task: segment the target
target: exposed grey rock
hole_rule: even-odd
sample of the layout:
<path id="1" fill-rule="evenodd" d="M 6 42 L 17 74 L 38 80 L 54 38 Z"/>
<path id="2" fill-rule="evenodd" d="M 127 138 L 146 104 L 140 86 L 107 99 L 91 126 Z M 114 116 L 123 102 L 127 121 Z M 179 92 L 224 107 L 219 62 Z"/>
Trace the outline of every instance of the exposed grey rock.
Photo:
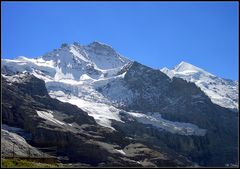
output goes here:
<path id="1" fill-rule="evenodd" d="M 17 134 L 3 129 L 1 131 L 1 152 L 3 157 L 9 156 L 12 157 L 22 156 L 23 157 L 43 157 L 43 153 L 46 157 L 48 155 L 46 154 L 45 154 L 34 147 L 28 144 L 24 138 Z"/>
<path id="2" fill-rule="evenodd" d="M 120 151 L 122 150 L 131 143 L 131 139 L 126 138 L 124 132 L 115 131 L 98 125 L 93 118 L 87 115 L 88 114 L 77 107 L 67 103 L 63 103 L 55 99 L 50 98 L 46 91 L 44 83 L 40 80 L 33 76 L 28 74 L 20 75 L 21 79 L 14 82 L 9 82 L 4 78 L 2 76 L 3 92 L 3 115 L 2 113 L 3 123 L 12 126 L 21 128 L 25 131 L 31 133 L 32 138 L 30 142 L 32 146 L 43 147 L 49 147 L 56 146 L 56 156 L 66 156 L 69 158 L 69 162 L 87 164 L 91 166 L 131 166 L 160 166 L 165 163 L 159 163 L 159 160 L 168 160 L 167 158 L 156 160 L 156 156 L 151 156 L 151 152 L 160 153 L 156 151 L 146 147 L 150 151 L 146 157 L 147 160 L 141 164 L 137 161 L 132 156 L 128 156 L 128 153 L 124 154 Z M 39 116 L 38 112 L 43 112 L 47 113 L 52 112 L 53 119 L 44 119 Z M 174 160 L 170 160 L 167 165 L 174 166 L 178 166 L 178 163 L 174 162 Z M 22 152 L 26 150 L 26 146 L 21 148 Z M 185 163 L 180 165 L 185 166 L 192 163 Z M 53 120 L 59 120 L 60 124 L 55 121 Z M 29 91 L 26 89 L 28 88 L 32 89 Z"/>
<path id="3" fill-rule="evenodd" d="M 164 130 L 153 129 L 151 125 L 145 125 L 130 121 L 126 117 L 122 117 L 126 124 L 116 123 L 116 128 L 130 135 L 137 135 L 143 138 L 148 135 L 157 140 L 152 144 L 156 145 L 160 142 L 178 153 L 187 155 L 192 158 L 192 160 L 202 165 L 211 166 L 223 166 L 227 163 L 235 163 L 237 159 L 237 129 L 238 114 L 234 112 L 230 109 L 224 108 L 212 103 L 208 96 L 205 95 L 203 91 L 193 83 L 175 77 L 171 79 L 163 73 L 158 70 L 153 69 L 136 62 L 134 62 L 124 70 L 126 72 L 124 79 L 121 83 L 111 83 L 111 87 L 101 93 L 106 94 L 110 91 L 114 84 L 122 84 L 134 93 L 131 97 L 131 101 L 125 101 L 124 104 L 117 104 L 115 105 L 127 111 L 146 113 L 151 112 L 159 112 L 163 118 L 167 120 L 194 124 L 206 130 L 206 135 L 203 137 L 187 136 L 181 136 L 177 134 L 172 134 L 162 131 Z M 122 100 L 114 100 L 117 102 Z M 152 128 L 149 131 L 148 128 Z"/>

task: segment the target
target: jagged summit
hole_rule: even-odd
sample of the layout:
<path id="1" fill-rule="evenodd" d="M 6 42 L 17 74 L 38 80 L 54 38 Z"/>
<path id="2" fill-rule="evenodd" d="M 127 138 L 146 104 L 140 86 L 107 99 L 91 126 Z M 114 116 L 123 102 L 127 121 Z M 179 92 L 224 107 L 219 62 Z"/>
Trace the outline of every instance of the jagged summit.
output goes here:
<path id="1" fill-rule="evenodd" d="M 113 48 L 111 46 L 101 42 L 94 40 L 96 41 L 94 41 L 87 45 L 88 46 L 97 46 L 104 47 L 108 47 Z"/>
<path id="2" fill-rule="evenodd" d="M 97 69 L 103 69 L 103 70 L 116 68 L 120 67 L 129 62 L 129 60 L 118 53 L 110 46 L 100 42 L 96 41 L 93 42 L 87 45 L 81 45 L 80 43 L 76 42 L 72 44 L 63 43 L 59 49 L 56 49 L 43 55 L 41 58 L 44 60 L 48 61 L 52 60 L 53 62 L 61 67 L 60 65 L 64 66 L 68 65 L 71 67 L 77 67 L 72 65 L 76 63 L 79 64 L 85 64 L 92 65 Z"/>
<path id="3" fill-rule="evenodd" d="M 83 48 L 86 50 L 93 50 L 97 51 L 96 50 L 100 51 L 101 50 L 105 50 L 107 52 L 113 52 L 117 53 L 113 48 L 113 47 L 104 43 L 98 41 L 94 41 L 86 45 L 83 45 L 78 42 L 68 43 L 70 44 L 66 43 L 62 43 L 59 49 L 54 50 L 56 51 L 57 50 L 66 49 L 70 49 L 71 47 L 78 48 L 82 49 Z"/>

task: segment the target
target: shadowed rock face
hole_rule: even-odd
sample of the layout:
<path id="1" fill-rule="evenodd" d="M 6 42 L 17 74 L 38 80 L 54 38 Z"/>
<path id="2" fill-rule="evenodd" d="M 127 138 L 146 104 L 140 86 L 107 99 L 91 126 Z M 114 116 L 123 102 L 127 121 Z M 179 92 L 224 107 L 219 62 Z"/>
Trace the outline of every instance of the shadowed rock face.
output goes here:
<path id="1" fill-rule="evenodd" d="M 203 101 L 206 103 L 210 102 L 209 98 L 197 87 L 193 83 L 189 83 L 179 78 L 175 78 L 172 80 L 167 76 L 163 73 L 158 70 L 153 69 L 136 62 L 132 62 L 134 63 L 127 70 L 125 75 L 124 80 L 126 84 L 135 94 L 134 102 L 131 104 L 127 104 L 127 109 L 132 109 L 132 110 L 149 112 L 150 111 L 154 112 L 155 111 L 157 112 L 164 108 L 171 107 L 171 105 L 175 104 L 180 107 L 179 103 L 181 103 L 182 108 L 186 107 L 190 107 L 194 108 L 203 104 L 196 105 L 192 103 L 193 101 L 197 102 Z M 193 100 L 192 96 L 199 96 Z M 209 106 L 204 104 L 205 107 Z"/>
<path id="2" fill-rule="evenodd" d="M 77 107 L 67 103 L 63 103 L 55 99 L 50 98 L 48 94 L 43 81 L 29 74 L 24 74 L 19 77 L 15 82 L 5 79 L 2 75 L 2 115 L 3 123 L 12 126 L 19 127 L 32 134 L 32 139 L 29 143 L 33 146 L 42 147 L 46 147 L 57 146 L 57 155 L 68 156 L 71 162 L 79 162 L 88 164 L 92 166 L 159 166 L 163 165 L 172 166 L 182 166 L 191 165 L 192 163 L 186 159 L 184 163 L 170 158 L 172 155 L 161 156 L 156 159 L 157 155 L 162 154 L 158 151 L 143 145 L 148 152 L 148 153 L 144 155 L 144 161 L 140 156 L 142 149 L 134 149 L 136 156 L 129 152 L 127 147 L 132 147 L 131 143 L 132 141 L 126 138 L 126 135 L 122 132 L 112 130 L 98 125 L 93 118 L 87 115 L 87 113 Z M 43 112 L 45 116 L 49 115 L 49 118 L 42 118 L 38 113 L 39 111 Z M 122 154 L 120 150 L 122 150 L 126 147 L 126 153 Z M 52 112 L 51 117 L 49 112 Z"/>
<path id="3" fill-rule="evenodd" d="M 37 117 L 36 110 L 52 110 L 61 112 L 67 115 L 73 115 L 67 118 L 69 121 L 74 115 L 75 121 L 79 124 L 85 124 L 83 123 L 92 124 L 96 124 L 95 120 L 87 115 L 88 114 L 75 106 L 67 103 L 63 103 L 55 99 L 50 98 L 46 89 L 44 81 L 41 80 L 32 75 L 26 75 L 21 78 L 22 82 L 9 82 L 4 78 L 2 76 L 2 93 L 3 123 L 8 123 L 14 126 L 23 127 L 22 125 L 26 123 L 27 118 L 35 119 L 39 120 L 39 117 Z"/>
<path id="4" fill-rule="evenodd" d="M 201 165 L 208 166 L 223 166 L 227 163 L 235 163 L 237 160 L 237 146 L 238 148 L 237 138 L 238 128 L 237 130 L 238 114 L 230 109 L 224 108 L 212 103 L 208 96 L 198 87 L 194 83 L 188 82 L 180 78 L 173 78 L 171 79 L 159 70 L 155 70 L 136 62 L 134 62 L 127 65 L 118 74 L 125 73 L 124 79 L 118 82 L 111 83 L 110 87 L 102 93 L 107 95 L 107 92 L 117 87 L 113 85 L 123 84 L 125 88 L 131 91 L 131 101 L 125 101 L 124 104 L 115 104 L 120 108 L 128 112 L 130 111 L 148 114 L 150 112 L 155 112 L 161 114 L 164 119 L 176 122 L 190 123 L 196 125 L 201 128 L 206 130 L 206 134 L 200 137 L 196 136 L 182 136 L 178 134 L 174 134 L 157 129 L 150 125 L 146 125 L 140 124 L 129 117 L 126 113 L 122 113 L 122 120 L 126 122 L 122 124 L 115 121 L 114 126 L 117 130 L 122 131 L 127 135 L 136 137 L 149 146 L 154 145 L 162 148 L 164 146 L 168 148 L 167 152 L 174 151 L 189 157 L 194 161 Z"/>
<path id="5" fill-rule="evenodd" d="M 207 130 L 207 134 L 203 137 L 185 136 L 174 135 L 166 132 L 153 132 L 153 128 L 148 134 L 158 138 L 154 144 L 158 144 L 157 142 L 162 142 L 174 150 L 188 155 L 203 165 L 217 166 L 221 166 L 226 163 L 230 163 L 237 160 L 237 129 L 238 114 L 228 109 L 224 108 L 212 103 L 210 99 L 193 83 L 184 80 L 179 78 L 175 78 L 171 79 L 161 72 L 135 62 L 127 69 L 124 79 L 126 86 L 134 92 L 135 96 L 133 102 L 128 102 L 122 107 L 126 110 L 132 110 L 142 112 L 157 112 L 161 113 L 163 118 L 173 121 L 192 123 L 198 125 L 198 126 Z M 131 126 L 129 131 L 126 126 L 118 125 L 124 128 L 124 131 L 137 133 L 133 130 L 137 130 L 130 121 L 127 125 Z M 146 132 L 138 133 L 140 135 L 147 132 L 145 129 Z"/>
<path id="6" fill-rule="evenodd" d="M 212 102 L 221 106 L 224 107 L 231 109 L 237 112 L 238 112 L 238 81 L 231 80 L 218 77 L 202 69 L 190 64 L 183 61 L 180 64 L 176 65 L 173 69 L 169 69 L 165 67 L 160 70 L 163 72 L 171 78 L 174 77 L 178 77 L 183 79 L 194 83 L 203 90 L 205 94 L 208 95 Z"/>

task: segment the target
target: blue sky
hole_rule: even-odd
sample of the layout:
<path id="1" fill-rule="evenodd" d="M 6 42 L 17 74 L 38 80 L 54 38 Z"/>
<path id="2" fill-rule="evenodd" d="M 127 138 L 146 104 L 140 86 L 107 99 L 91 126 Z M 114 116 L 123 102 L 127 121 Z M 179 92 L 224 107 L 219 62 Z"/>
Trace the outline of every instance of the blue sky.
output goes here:
<path id="1" fill-rule="evenodd" d="M 108 44 L 124 56 L 141 63 L 154 68 L 161 68 L 165 66 L 171 68 L 182 61 L 185 61 L 202 68 L 220 77 L 238 80 L 238 2 L 131 2 L 26 2 L 2 2 L 1 6 L 2 18 L 2 52 L 1 54 L 2 58 L 12 58 L 19 56 L 36 57 L 61 46 L 62 43 L 69 43 L 78 42 L 85 45 L 95 40 Z"/>

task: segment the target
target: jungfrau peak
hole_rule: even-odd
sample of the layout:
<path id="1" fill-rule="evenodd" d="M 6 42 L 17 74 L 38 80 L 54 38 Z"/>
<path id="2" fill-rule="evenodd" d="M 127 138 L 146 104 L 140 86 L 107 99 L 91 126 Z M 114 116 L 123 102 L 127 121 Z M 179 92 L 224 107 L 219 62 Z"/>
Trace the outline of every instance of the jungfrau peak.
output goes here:
<path id="1" fill-rule="evenodd" d="M 203 166 L 223 166 L 227 164 L 236 163 L 237 145 L 237 122 L 238 82 L 219 78 L 200 68 L 183 61 L 172 69 L 164 68 L 160 71 L 128 59 L 116 52 L 111 46 L 95 41 L 87 45 L 82 45 L 76 42 L 69 44 L 63 43 L 61 47 L 36 58 L 21 56 L 14 59 L 2 59 L 3 99 L 3 123 L 7 125 L 4 132 L 24 131 L 33 136 L 31 142 L 38 146 L 56 145 L 59 150 L 57 157 L 64 155 L 69 158 L 69 162 L 75 162 L 92 166 L 144 166 L 148 167 L 177 166 L 194 166 L 195 164 Z M 7 143 L 10 137 L 5 133 Z M 11 126 L 18 129 L 12 130 Z"/>
<path id="2" fill-rule="evenodd" d="M 111 102 L 95 89 L 99 86 L 104 85 L 110 81 L 114 80 L 116 78 L 121 78 L 121 75 L 117 76 L 116 75 L 124 65 L 128 64 L 130 61 L 119 54 L 111 47 L 102 43 L 94 41 L 88 45 L 82 47 L 79 43 L 67 44 L 62 44 L 60 48 L 54 50 L 34 59 L 29 59 L 25 57 L 17 57 L 15 60 L 3 59 L 3 70 L 11 70 L 7 73 L 28 71 L 37 77 L 45 81 L 48 90 L 50 95 L 51 96 L 65 102 L 69 102 L 78 106 L 86 110 L 90 115 L 94 116 L 99 124 L 112 128 L 109 119 L 120 120 L 117 114 L 120 111 L 105 104 Z M 102 108 L 106 111 L 100 114 L 98 113 Z M 92 99 L 97 102 L 98 103 L 93 103 Z M 110 111 L 109 109 L 113 110 L 115 111 Z"/>

